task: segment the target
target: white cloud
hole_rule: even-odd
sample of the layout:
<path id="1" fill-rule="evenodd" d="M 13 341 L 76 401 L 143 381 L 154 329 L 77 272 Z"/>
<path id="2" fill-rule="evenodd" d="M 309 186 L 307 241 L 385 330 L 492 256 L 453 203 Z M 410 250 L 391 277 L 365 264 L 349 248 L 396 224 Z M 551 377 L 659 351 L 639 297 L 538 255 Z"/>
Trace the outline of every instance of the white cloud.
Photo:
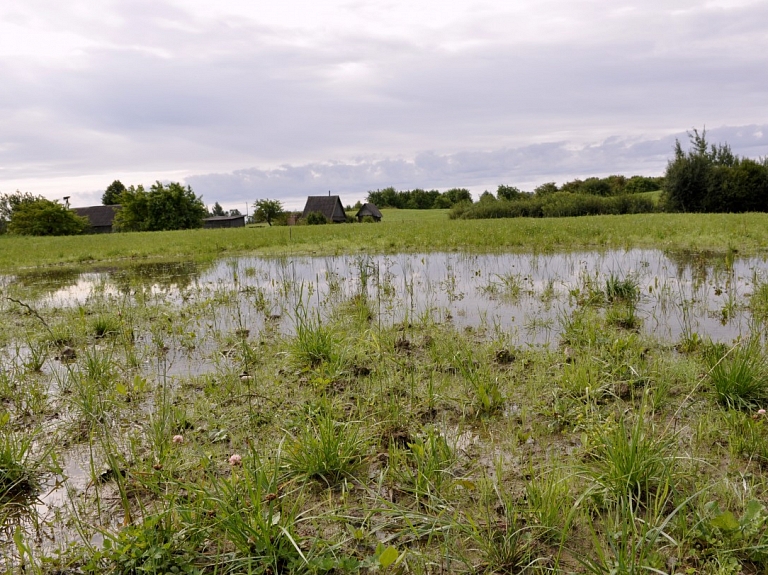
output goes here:
<path id="1" fill-rule="evenodd" d="M 343 174 L 344 185 L 367 187 L 375 181 L 367 169 L 407 181 L 417 176 L 479 174 L 488 181 L 509 176 L 509 157 L 523 156 L 544 175 L 547 162 L 556 161 L 563 173 L 613 172 L 617 149 L 631 141 L 634 156 L 644 149 L 640 142 L 654 142 L 697 126 L 763 126 L 766 122 L 768 39 L 764 32 L 768 11 L 766 2 L 739 2 L 564 0 L 382 2 L 337 0 L 320 3 L 304 0 L 265 4 L 242 1 L 210 2 L 202 0 L 80 0 L 64 3 L 47 0 L 7 0 L 0 8 L 0 166 L 0 188 L 55 189 L 103 176 L 102 187 L 123 174 L 241 174 L 254 170 L 286 182 L 281 165 L 310 167 L 330 184 Z M 233 189 L 218 187 L 224 201 L 237 199 L 241 186 L 233 175 Z M 643 165 L 663 166 L 651 155 Z"/>

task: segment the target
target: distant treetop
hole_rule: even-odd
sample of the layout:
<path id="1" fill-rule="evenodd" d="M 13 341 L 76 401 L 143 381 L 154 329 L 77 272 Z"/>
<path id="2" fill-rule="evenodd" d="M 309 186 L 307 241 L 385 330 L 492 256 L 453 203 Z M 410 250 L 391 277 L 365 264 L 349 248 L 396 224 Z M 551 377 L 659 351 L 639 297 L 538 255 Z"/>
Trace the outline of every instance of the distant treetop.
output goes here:
<path id="1" fill-rule="evenodd" d="M 102 205 L 116 205 L 120 204 L 120 195 L 127 189 L 119 180 L 115 180 L 107 187 L 102 196 Z"/>

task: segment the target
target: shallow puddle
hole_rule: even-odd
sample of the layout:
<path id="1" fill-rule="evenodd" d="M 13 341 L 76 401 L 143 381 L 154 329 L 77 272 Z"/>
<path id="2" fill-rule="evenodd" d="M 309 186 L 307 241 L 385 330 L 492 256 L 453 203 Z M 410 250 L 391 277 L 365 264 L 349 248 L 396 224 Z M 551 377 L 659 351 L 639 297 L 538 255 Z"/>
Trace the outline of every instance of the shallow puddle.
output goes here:
<path id="1" fill-rule="evenodd" d="M 219 298 L 223 309 L 236 304 L 238 319 L 252 331 L 263 329 L 267 317 L 279 323 L 281 332 L 291 333 L 297 309 L 321 309 L 364 293 L 378 321 L 389 324 L 425 321 L 452 322 L 459 327 L 505 332 L 515 345 L 557 343 L 562 321 L 591 290 L 604 290 L 608 278 L 631 279 L 642 293 L 636 311 L 644 331 L 674 342 L 683 334 L 695 333 L 722 341 L 729 341 L 748 331 L 750 318 L 745 308 L 754 283 L 763 281 L 767 270 L 764 258 L 735 258 L 730 254 L 667 253 L 656 250 L 619 251 L 542 254 L 476 254 L 446 253 L 270 259 L 247 257 L 221 260 L 205 268 L 183 263 L 83 272 L 76 276 L 59 271 L 38 278 L 44 288 L 37 303 L 52 306 L 84 306 L 96 295 L 127 298 L 158 298 L 177 307 L 202 298 Z M 188 373 L 188 362 L 183 358 L 173 364 Z M 209 323 L 194 326 L 199 332 L 216 327 Z M 34 286 L 29 275 L 22 280 L 25 286 Z M 231 316 L 220 320 L 231 325 Z M 53 290 L 56 278 L 62 283 Z"/>

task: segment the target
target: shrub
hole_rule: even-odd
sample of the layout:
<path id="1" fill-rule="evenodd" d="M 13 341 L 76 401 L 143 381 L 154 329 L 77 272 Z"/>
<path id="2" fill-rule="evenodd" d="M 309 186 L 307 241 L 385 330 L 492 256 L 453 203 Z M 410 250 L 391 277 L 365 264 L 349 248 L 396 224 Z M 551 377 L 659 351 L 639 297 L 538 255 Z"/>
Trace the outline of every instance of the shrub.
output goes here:
<path id="1" fill-rule="evenodd" d="M 34 201 L 19 203 L 14 209 L 8 227 L 8 233 L 21 235 L 46 236 L 76 235 L 84 233 L 90 226 L 87 218 L 78 216 L 75 212 L 58 203 L 45 199 L 39 199 Z"/>
<path id="2" fill-rule="evenodd" d="M 542 195 L 523 195 L 514 200 L 502 200 L 495 202 L 479 202 L 475 204 L 461 204 L 453 207 L 449 213 L 450 219 L 474 219 L 528 217 L 569 217 L 589 215 L 610 214 L 614 215 L 653 212 L 656 208 L 653 200 L 643 197 L 625 195 L 605 197 L 565 192 L 558 192 Z"/>
<path id="3" fill-rule="evenodd" d="M 678 140 L 675 146 L 674 159 L 669 162 L 665 173 L 664 202 L 668 210 L 687 212 L 729 212 L 768 211 L 768 165 L 765 161 L 759 162 L 734 155 L 727 144 L 709 145 L 706 140 L 706 133 L 694 130 L 690 137 L 691 149 L 684 153 Z"/>
<path id="4" fill-rule="evenodd" d="M 306 216 L 306 221 L 307 225 L 323 225 L 329 223 L 326 217 L 322 213 L 318 212 L 311 212 Z"/>

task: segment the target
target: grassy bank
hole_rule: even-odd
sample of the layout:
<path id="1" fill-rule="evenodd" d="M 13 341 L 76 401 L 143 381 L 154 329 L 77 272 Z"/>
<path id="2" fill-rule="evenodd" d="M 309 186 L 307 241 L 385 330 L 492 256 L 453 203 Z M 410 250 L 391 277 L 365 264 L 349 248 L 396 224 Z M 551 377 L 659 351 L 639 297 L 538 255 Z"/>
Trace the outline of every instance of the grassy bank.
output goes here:
<path id="1" fill-rule="evenodd" d="M 168 260 L 185 259 L 208 260 L 224 255 L 253 254 L 269 256 L 286 255 L 329 255 L 364 251 L 378 253 L 463 250 L 488 252 L 510 250 L 552 250 L 639 247 L 724 250 L 733 247 L 744 253 L 761 253 L 768 245 L 768 214 L 649 214 L 548 219 L 516 219 L 469 221 L 450 221 L 444 211 L 386 210 L 381 224 L 368 224 L 203 230 L 59 237 L 51 238 L 0 236 L 0 270 L 11 270 L 18 267 L 59 264 L 87 264 L 112 260 L 161 259 Z"/>

